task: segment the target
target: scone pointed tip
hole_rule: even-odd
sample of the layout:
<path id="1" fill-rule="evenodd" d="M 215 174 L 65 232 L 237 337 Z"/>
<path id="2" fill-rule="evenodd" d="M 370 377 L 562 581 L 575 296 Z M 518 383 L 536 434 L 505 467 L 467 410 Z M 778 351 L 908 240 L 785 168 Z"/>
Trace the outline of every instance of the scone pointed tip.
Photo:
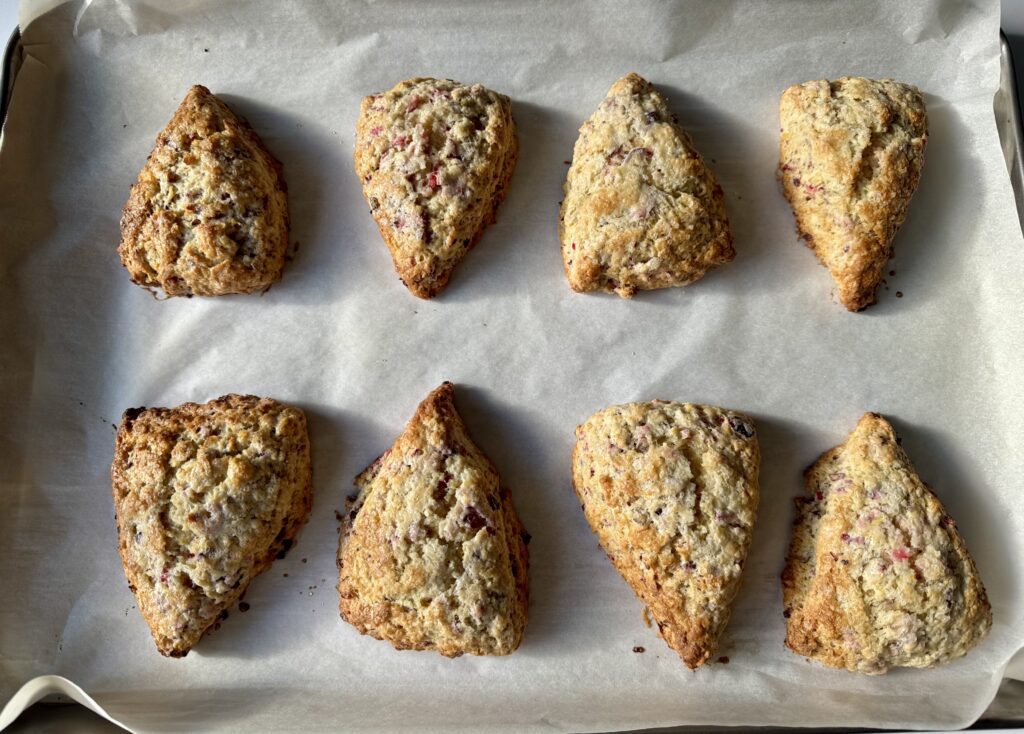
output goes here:
<path id="1" fill-rule="evenodd" d="M 200 84 L 193 84 L 188 90 L 182 102 L 182 104 L 206 99 L 214 97 L 214 96 L 210 89 L 204 85 Z"/>

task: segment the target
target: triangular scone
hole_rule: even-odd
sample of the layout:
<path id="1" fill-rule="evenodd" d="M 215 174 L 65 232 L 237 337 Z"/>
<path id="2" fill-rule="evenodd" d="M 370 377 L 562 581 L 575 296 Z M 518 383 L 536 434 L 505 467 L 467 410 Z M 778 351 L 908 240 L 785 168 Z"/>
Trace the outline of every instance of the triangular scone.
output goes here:
<path id="1" fill-rule="evenodd" d="M 397 649 L 431 649 L 451 658 L 467 653 L 478 655 L 503 655 L 513 652 L 520 644 L 526 623 L 528 596 L 527 537 L 506 489 L 499 487 L 499 475 L 487 457 L 475 446 L 453 404 L 454 386 L 446 382 L 427 396 L 394 444 L 354 480 L 361 491 L 343 524 L 338 554 L 341 616 L 363 633 L 389 642 Z"/>
<path id="2" fill-rule="evenodd" d="M 192 87 L 155 144 L 122 212 L 120 257 L 133 282 L 146 287 L 161 287 L 168 296 L 212 296 L 263 291 L 281 277 L 288 247 L 288 204 L 282 166 L 271 154 L 250 126 L 203 86 Z"/>
<path id="3" fill-rule="evenodd" d="M 518 148 L 510 98 L 479 85 L 467 86 L 448 79 L 412 78 L 386 92 L 363 98 L 356 130 L 355 167 L 372 214 L 389 249 L 399 278 L 414 295 L 427 300 L 444 290 L 454 269 L 495 218 L 496 209 L 504 197 L 517 160 Z"/>
<path id="4" fill-rule="evenodd" d="M 615 406 L 599 411 L 577 428 L 573 459 L 573 483 L 588 521 L 615 567 L 649 609 L 661 635 L 691 669 L 702 665 L 711 655 L 729 619 L 731 604 L 738 590 L 757 512 L 759 451 L 752 422 L 744 415 L 710 406 L 656 401 Z"/>
<path id="5" fill-rule="evenodd" d="M 625 298 L 633 297 L 635 291 L 685 285 L 702 277 L 711 267 L 731 261 L 735 255 L 722 190 L 660 93 L 648 82 L 632 72 L 616 82 L 593 115 L 582 125 L 566 180 L 560 214 L 560 238 L 564 266 L 570 286 L 577 291 L 613 291 Z"/>
<path id="6" fill-rule="evenodd" d="M 221 613 L 238 601 L 253 578 L 268 568 L 278 554 L 287 549 L 310 511 L 312 496 L 310 453 L 304 412 L 263 397 L 228 395 L 204 404 L 187 403 L 175 408 L 132 409 L 125 412 L 118 431 L 112 471 L 113 491 L 121 557 L 129 585 L 162 655 L 183 657 L 218 620 Z"/>
<path id="7" fill-rule="evenodd" d="M 878 414 L 866 413 L 845 443 L 824 453 L 805 473 L 807 496 L 796 500 L 799 514 L 782 580 L 787 628 L 786 645 L 799 654 L 809 656 L 829 666 L 872 674 L 883 673 L 892 667 L 929 667 L 964 654 L 987 634 L 992 622 L 990 606 L 976 568 L 954 523 L 930 489 L 920 480 L 889 423 Z"/>
<path id="8" fill-rule="evenodd" d="M 835 81 L 811 81 L 788 88 L 782 95 L 780 106 L 781 132 L 779 178 L 796 217 L 798 231 L 837 283 L 840 302 L 852 312 L 872 304 L 887 261 L 892 257 L 892 239 L 904 220 L 907 207 L 919 181 L 927 139 L 927 119 L 923 97 L 915 87 L 890 80 L 845 77 Z"/>

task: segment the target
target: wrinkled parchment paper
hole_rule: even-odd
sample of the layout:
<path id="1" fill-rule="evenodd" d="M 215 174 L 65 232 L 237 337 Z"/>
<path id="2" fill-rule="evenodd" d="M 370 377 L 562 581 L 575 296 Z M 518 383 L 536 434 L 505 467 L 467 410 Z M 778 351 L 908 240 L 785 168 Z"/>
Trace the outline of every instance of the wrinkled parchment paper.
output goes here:
<path id="1" fill-rule="evenodd" d="M 996 3 L 731 3 L 207 2 L 164 3 L 97 0 L 61 6 L 25 27 L 25 53 L 0 154 L 0 492 L 0 701 L 33 675 L 56 672 L 80 684 L 115 716 L 141 730 L 393 729 L 604 730 L 687 723 L 838 726 L 954 727 L 970 723 L 993 696 L 1008 659 L 1024 644 L 1022 458 L 1024 248 L 993 120 L 992 98 L 999 78 Z M 108 475 L 116 423 L 125 407 L 200 401 L 231 391 L 268 395 L 303 406 L 310 418 L 316 498 L 312 516 L 289 555 L 251 585 L 245 614 L 236 610 L 183 661 L 160 658 L 128 589 L 118 560 Z M 779 581 L 803 467 L 846 435 L 866 409 L 891 416 L 919 470 L 957 519 L 990 593 L 996 623 L 988 639 L 965 658 L 938 669 L 865 677 L 823 668 L 786 651 Z M 448 658 L 401 651 L 356 633 L 336 614 L 336 519 L 354 475 L 390 444 L 423 396 L 445 378 L 457 382 L 457 402 L 475 438 L 496 463 L 531 534 L 531 616 L 523 646 L 507 659 Z M 755 415 L 763 457 L 761 510 L 743 587 L 718 654 L 730 659 L 690 673 L 641 618 L 641 605 L 600 552 L 570 489 L 573 426 L 606 404 L 654 397 L 720 404 Z M 738 257 L 688 288 L 640 294 L 633 300 L 571 293 L 563 276 L 557 240 L 557 206 L 577 129 L 616 78 L 633 69 L 659 85 L 725 189 Z M 281 282 L 263 296 L 159 301 L 130 283 L 116 256 L 120 207 L 157 134 L 191 83 L 204 83 L 244 114 L 285 166 L 297 253 Z M 434 302 L 415 300 L 399 282 L 352 173 L 353 130 L 360 98 L 416 74 L 479 82 L 512 96 L 522 146 L 519 164 L 498 220 Z M 926 93 L 931 135 L 924 172 L 877 306 L 849 315 L 833 300 L 831 279 L 795 235 L 793 218 L 775 183 L 778 94 L 792 82 L 845 75 L 890 76 L 919 85 Z"/>

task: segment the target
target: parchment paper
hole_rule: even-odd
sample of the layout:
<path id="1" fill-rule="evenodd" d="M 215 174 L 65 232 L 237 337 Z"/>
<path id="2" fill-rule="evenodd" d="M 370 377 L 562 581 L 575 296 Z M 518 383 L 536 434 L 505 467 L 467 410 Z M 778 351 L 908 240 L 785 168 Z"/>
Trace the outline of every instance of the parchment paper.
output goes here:
<path id="1" fill-rule="evenodd" d="M 951 727 L 969 724 L 992 698 L 1008 659 L 1024 644 L 1024 508 L 1020 500 L 1024 249 L 992 116 L 998 66 L 997 3 L 780 2 L 660 3 L 279 2 L 162 4 L 99 0 L 60 7 L 24 28 L 25 53 L 0 154 L 0 475 L 4 509 L 0 516 L 0 700 L 33 675 L 55 672 L 75 680 L 117 717 L 142 730 L 394 729 L 603 730 L 676 724 Z M 117 554 L 108 473 L 116 423 L 124 408 L 206 400 L 230 391 L 268 395 L 303 406 L 311 420 L 316 502 L 293 551 L 249 587 L 247 613 L 236 611 L 182 661 L 160 658 L 126 585 Z M 891 417 L 922 474 L 958 521 L 990 593 L 996 623 L 988 639 L 965 658 L 938 669 L 867 677 L 826 669 L 786 651 L 779 581 L 803 467 L 846 435 L 867 409 Z M 477 441 L 495 461 L 531 534 L 531 615 L 523 647 L 509 658 L 448 660 L 431 653 L 402 652 L 357 633 L 336 614 L 336 517 L 355 474 L 391 443 L 422 397 L 445 378 L 457 382 L 457 403 Z M 755 415 L 763 454 L 761 511 L 742 591 L 718 654 L 730 659 L 690 673 L 641 618 L 641 606 L 598 548 L 570 489 L 573 426 L 606 404 L 654 397 L 721 404 Z M 557 241 L 557 207 L 576 132 L 616 78 L 633 69 L 658 84 L 710 163 L 726 193 L 738 258 L 688 288 L 640 294 L 633 300 L 571 293 L 564 279 Z M 191 83 L 204 83 L 244 114 L 285 166 L 297 252 L 282 281 L 263 296 L 159 301 L 130 283 L 116 256 L 120 207 L 157 134 Z M 416 74 L 479 82 L 512 96 L 522 148 L 519 163 L 498 220 L 434 302 L 415 300 L 398 281 L 352 172 L 353 130 L 360 98 Z M 931 135 L 924 172 L 877 306 L 849 315 L 833 299 L 831 279 L 797 238 L 791 214 L 776 185 L 778 94 L 792 82 L 845 75 L 890 76 L 919 85 L 926 93 Z"/>

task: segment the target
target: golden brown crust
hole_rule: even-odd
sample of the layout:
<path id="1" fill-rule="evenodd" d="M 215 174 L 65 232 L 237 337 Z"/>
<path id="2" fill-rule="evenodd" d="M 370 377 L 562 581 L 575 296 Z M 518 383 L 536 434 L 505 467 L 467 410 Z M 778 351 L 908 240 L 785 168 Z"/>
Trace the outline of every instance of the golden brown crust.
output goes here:
<path id="1" fill-rule="evenodd" d="M 687 285 L 703 276 L 711 267 L 731 261 L 735 255 L 721 187 L 659 92 L 641 77 L 631 72 L 616 82 L 593 115 L 582 125 L 566 180 L 560 214 L 560 238 L 564 267 L 570 286 L 578 292 L 605 290 L 629 299 L 638 290 Z"/>
<path id="2" fill-rule="evenodd" d="M 251 580 L 269 567 L 278 554 L 287 549 L 309 513 L 312 500 L 310 452 L 305 417 L 301 410 L 265 398 L 229 394 L 204 404 L 187 403 L 175 408 L 140 408 L 126 411 L 119 427 L 111 473 L 120 552 L 127 579 L 162 655 L 183 657 L 217 621 L 221 613 L 241 598 Z"/>
<path id="3" fill-rule="evenodd" d="M 497 207 L 503 200 L 517 160 L 518 147 L 509 98 L 478 85 L 466 86 L 450 80 L 415 78 L 400 83 L 387 92 L 367 97 L 362 102 L 356 130 L 355 167 L 375 220 L 388 247 L 397 273 L 411 292 L 421 298 L 431 298 L 444 290 L 454 269 L 495 218 Z"/>
<path id="4" fill-rule="evenodd" d="M 807 495 L 797 500 L 799 514 L 782 580 L 787 624 L 786 646 L 830 666 L 870 674 L 884 673 L 891 667 L 929 667 L 963 655 L 986 635 L 991 625 L 991 610 L 977 570 L 953 521 L 933 493 L 921 482 L 889 423 L 880 414 L 866 413 L 844 444 L 826 452 L 805 472 Z"/>
<path id="5" fill-rule="evenodd" d="M 122 214 L 120 256 L 133 281 L 141 286 L 162 288 L 168 296 L 208 296 L 263 291 L 282 276 L 288 245 L 288 205 L 283 169 L 248 124 L 203 86 L 193 86 L 158 139 L 131 192 Z"/>
<path id="6" fill-rule="evenodd" d="M 781 133 L 779 179 L 796 216 L 798 231 L 836 281 L 841 302 L 851 312 L 872 304 L 887 261 L 892 257 L 892 240 L 905 218 L 907 207 L 919 181 L 927 139 L 927 119 L 923 97 L 915 87 L 893 81 L 847 77 L 834 81 L 812 81 L 790 87 L 783 93 L 780 104 Z"/>
<path id="7" fill-rule="evenodd" d="M 389 642 L 397 649 L 435 650 L 445 656 L 510 654 L 519 646 L 526 623 L 528 600 L 528 556 L 525 533 L 507 490 L 499 486 L 499 476 L 490 461 L 473 443 L 453 404 L 454 388 L 445 382 L 421 403 L 403 433 L 388 450 L 355 479 L 361 491 L 343 525 L 338 554 L 340 615 L 363 633 Z"/>
<path id="8" fill-rule="evenodd" d="M 757 512 L 759 451 L 752 421 L 744 415 L 710 406 L 654 401 L 613 406 L 598 412 L 577 428 L 573 460 L 573 483 L 588 521 L 615 567 L 649 609 L 663 637 L 690 669 L 698 667 L 710 657 L 729 619 L 731 603 L 738 590 Z"/>

